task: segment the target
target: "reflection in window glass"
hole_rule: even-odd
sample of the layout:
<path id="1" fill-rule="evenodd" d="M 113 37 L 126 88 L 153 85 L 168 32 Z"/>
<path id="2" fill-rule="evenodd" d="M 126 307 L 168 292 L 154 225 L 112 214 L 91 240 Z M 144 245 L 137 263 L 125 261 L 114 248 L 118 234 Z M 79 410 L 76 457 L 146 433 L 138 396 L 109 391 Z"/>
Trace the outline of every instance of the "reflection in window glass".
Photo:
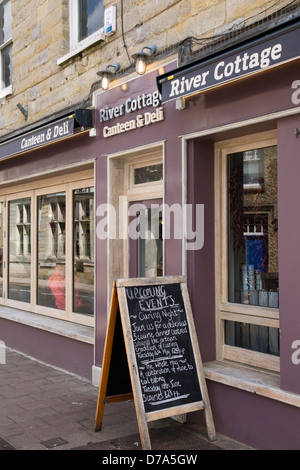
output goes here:
<path id="1" fill-rule="evenodd" d="M 11 42 L 12 34 L 12 24 L 11 5 L 11 1 L 5 1 L 0 3 L 0 89 L 6 88 L 11 85 L 12 71 L 12 46 Z"/>
<path id="2" fill-rule="evenodd" d="M 12 46 L 10 45 L 8 46 L 2 50 L 2 76 L 1 78 L 2 88 L 5 88 L 11 85 L 12 81 Z"/>
<path id="3" fill-rule="evenodd" d="M 78 41 L 81 41 L 102 28 L 103 26 L 104 11 L 103 0 L 78 0 L 79 12 L 79 36 Z"/>
<path id="4" fill-rule="evenodd" d="M 73 310 L 77 313 L 92 315 L 94 314 L 94 187 L 75 190 L 73 194 L 74 212 L 74 223 L 73 246 L 74 265 L 73 288 Z"/>
<path id="5" fill-rule="evenodd" d="M 31 255 L 31 202 L 30 198 L 26 198 L 15 201 L 9 202 L 9 208 L 8 212 L 9 218 L 9 253 L 8 276 L 8 298 L 14 300 L 30 303 Z"/>
<path id="6" fill-rule="evenodd" d="M 267 307 L 278 307 L 278 244 L 277 221 L 277 147 L 272 147 L 246 152 L 229 155 L 229 199 L 230 203 L 229 222 L 229 301 Z"/>
<path id="7" fill-rule="evenodd" d="M 38 287 L 37 292 L 39 305 L 58 309 L 65 310 L 65 227 L 66 203 L 65 192 L 39 196 L 37 200 L 38 206 Z"/>
<path id="8" fill-rule="evenodd" d="M 279 308 L 278 278 L 277 187 L 277 146 L 230 154 L 228 160 L 229 190 L 229 211 L 228 215 L 229 225 L 228 267 L 228 298 L 230 302 L 273 308 Z M 271 353 L 268 345 L 270 334 L 274 345 L 274 337 L 278 338 L 278 330 L 270 329 L 266 327 L 259 327 L 230 322 L 226 322 L 226 335 L 228 343 L 240 346 L 259 342 L 259 350 Z"/>
<path id="9" fill-rule="evenodd" d="M 0 202 L 0 297 L 3 297 L 3 223 L 4 219 L 3 214 L 3 202 Z"/>
<path id="10" fill-rule="evenodd" d="M 230 321 L 226 321 L 225 333 L 226 332 L 225 344 L 267 354 L 278 356 L 280 355 L 280 346 L 279 329 L 271 327 L 250 324 Z"/>
<path id="11" fill-rule="evenodd" d="M 0 7 L 0 45 L 4 44 L 6 42 L 11 39 L 12 35 L 12 23 L 11 6 L 11 2 L 8 0 L 1 2 Z"/>
<path id="12" fill-rule="evenodd" d="M 138 239 L 138 277 L 162 276 L 163 272 L 163 251 L 162 228 L 162 211 L 158 208 L 150 208 L 148 209 L 142 209 L 139 214 L 139 231 L 140 235 Z"/>
<path id="13" fill-rule="evenodd" d="M 163 166 L 162 164 L 158 164 L 156 165 L 152 165 L 134 169 L 134 184 L 138 184 L 149 183 L 156 181 L 159 181 L 163 179 Z"/>

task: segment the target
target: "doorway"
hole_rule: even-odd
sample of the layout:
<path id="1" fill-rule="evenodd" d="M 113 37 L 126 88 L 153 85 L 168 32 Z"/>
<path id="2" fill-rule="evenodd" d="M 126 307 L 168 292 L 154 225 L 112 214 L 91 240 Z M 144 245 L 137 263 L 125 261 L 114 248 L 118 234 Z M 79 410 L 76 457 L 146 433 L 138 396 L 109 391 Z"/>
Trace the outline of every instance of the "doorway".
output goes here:
<path id="1" fill-rule="evenodd" d="M 136 149 L 127 153 L 118 154 L 109 156 L 108 161 L 109 207 L 112 212 L 109 218 L 108 270 L 108 284 L 110 287 L 115 279 L 134 277 L 146 277 L 163 275 L 163 262 L 162 211 L 160 207 L 164 200 L 164 167 L 163 163 L 164 143 L 160 143 L 150 147 Z"/>

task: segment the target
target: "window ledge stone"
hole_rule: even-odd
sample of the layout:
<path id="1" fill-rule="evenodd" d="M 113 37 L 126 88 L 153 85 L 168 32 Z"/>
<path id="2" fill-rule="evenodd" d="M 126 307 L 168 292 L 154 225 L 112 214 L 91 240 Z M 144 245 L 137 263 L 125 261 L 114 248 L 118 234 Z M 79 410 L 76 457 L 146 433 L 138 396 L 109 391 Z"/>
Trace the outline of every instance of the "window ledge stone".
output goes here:
<path id="1" fill-rule="evenodd" d="M 104 41 L 105 37 L 103 30 L 102 28 L 100 31 L 96 33 L 92 36 L 83 41 L 73 48 L 71 48 L 70 52 L 57 59 L 57 65 L 61 66 L 69 60 L 78 55 L 86 49 L 96 44 L 101 41 Z"/>
<path id="2" fill-rule="evenodd" d="M 1 306 L 0 311 L 0 318 L 18 323 L 35 328 L 39 329 L 86 343 L 94 344 L 94 328 L 54 318 L 9 307 Z"/>
<path id="3" fill-rule="evenodd" d="M 2 100 L 7 96 L 11 95 L 12 93 L 12 85 L 9 86 L 1 90 L 0 91 L 0 100 Z"/>
<path id="4" fill-rule="evenodd" d="M 246 391 L 293 406 L 300 408 L 300 395 L 285 391 L 280 388 L 280 377 L 278 373 L 265 371 L 261 369 L 254 369 L 246 366 L 220 361 L 212 361 L 204 364 L 204 370 L 206 379 L 240 389 Z"/>

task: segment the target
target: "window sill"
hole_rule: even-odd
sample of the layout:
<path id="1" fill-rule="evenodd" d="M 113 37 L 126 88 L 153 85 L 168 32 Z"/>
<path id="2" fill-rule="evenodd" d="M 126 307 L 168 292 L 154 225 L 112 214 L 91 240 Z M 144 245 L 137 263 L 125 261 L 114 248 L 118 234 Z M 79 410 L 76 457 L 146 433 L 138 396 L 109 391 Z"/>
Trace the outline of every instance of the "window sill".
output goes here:
<path id="1" fill-rule="evenodd" d="M 7 320 L 16 322 L 30 327 L 39 329 L 86 343 L 94 344 L 94 329 L 91 327 L 85 326 L 70 322 L 32 313 L 14 308 L 1 306 L 0 313 L 0 318 Z"/>
<path id="2" fill-rule="evenodd" d="M 216 361 L 203 364 L 206 379 L 233 387 L 275 400 L 300 408 L 300 395 L 294 394 L 280 389 L 280 378 L 279 374 L 265 371 L 231 363 Z"/>
<path id="3" fill-rule="evenodd" d="M 5 98 L 7 96 L 12 94 L 12 85 L 9 86 L 2 90 L 0 90 L 0 100 Z"/>
<path id="4" fill-rule="evenodd" d="M 62 65 L 70 59 L 71 59 L 82 52 L 89 47 L 93 46 L 94 45 L 98 42 L 100 41 L 104 41 L 105 36 L 104 35 L 103 29 L 102 29 L 97 33 L 95 34 L 83 41 L 75 47 L 70 50 L 70 52 L 61 57 L 57 60 L 57 65 Z"/>

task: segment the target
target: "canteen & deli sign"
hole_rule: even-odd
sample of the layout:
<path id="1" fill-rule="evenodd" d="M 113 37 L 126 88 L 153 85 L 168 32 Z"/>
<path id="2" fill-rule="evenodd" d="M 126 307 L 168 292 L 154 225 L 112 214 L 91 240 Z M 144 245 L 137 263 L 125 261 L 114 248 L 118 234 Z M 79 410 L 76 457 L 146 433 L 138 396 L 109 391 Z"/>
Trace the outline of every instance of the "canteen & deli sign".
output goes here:
<path id="1" fill-rule="evenodd" d="M 136 98 L 129 98 L 123 103 L 113 107 L 107 107 L 99 109 L 100 124 L 103 124 L 103 137 L 107 138 L 150 125 L 164 120 L 164 110 L 161 104 L 161 96 L 157 90 L 152 93 L 138 95 Z M 139 111 L 139 114 L 132 118 L 124 121 L 124 116 L 131 116 L 131 113 L 135 113 Z M 113 125 L 108 125 L 110 121 L 117 118 L 123 118 L 120 121 Z M 155 112 L 147 110 L 146 112 L 143 111 L 150 107 L 155 108 Z"/>
<path id="2" fill-rule="evenodd" d="M 266 37 L 257 39 L 243 46 L 237 47 L 215 57 L 200 60 L 193 63 L 157 77 L 157 82 L 158 88 L 162 96 L 162 102 L 165 102 L 190 95 L 222 85 L 271 68 L 295 59 L 300 57 L 299 40 L 300 28 L 298 24 L 287 27 L 282 30 L 267 34 Z"/>
<path id="3" fill-rule="evenodd" d="M 74 134 L 74 115 L 72 115 L 43 127 L 39 128 L 34 131 L 8 141 L 0 145 L 0 160 L 15 155 L 31 150 L 32 150 L 70 136 Z"/>

